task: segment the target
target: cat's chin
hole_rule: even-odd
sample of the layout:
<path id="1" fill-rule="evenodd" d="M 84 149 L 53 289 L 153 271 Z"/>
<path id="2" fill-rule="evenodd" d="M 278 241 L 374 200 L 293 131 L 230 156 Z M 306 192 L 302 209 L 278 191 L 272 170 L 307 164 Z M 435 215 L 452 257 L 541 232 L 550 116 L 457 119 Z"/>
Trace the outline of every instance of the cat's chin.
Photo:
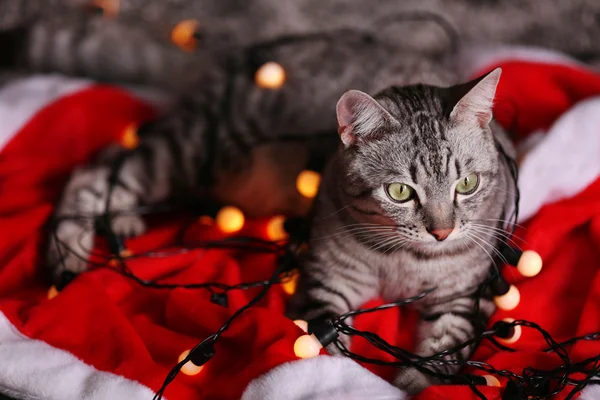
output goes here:
<path id="1" fill-rule="evenodd" d="M 471 242 L 464 238 L 455 238 L 442 241 L 420 241 L 411 243 L 411 249 L 419 253 L 430 256 L 449 254 L 454 254 L 460 251 L 466 250 Z"/>

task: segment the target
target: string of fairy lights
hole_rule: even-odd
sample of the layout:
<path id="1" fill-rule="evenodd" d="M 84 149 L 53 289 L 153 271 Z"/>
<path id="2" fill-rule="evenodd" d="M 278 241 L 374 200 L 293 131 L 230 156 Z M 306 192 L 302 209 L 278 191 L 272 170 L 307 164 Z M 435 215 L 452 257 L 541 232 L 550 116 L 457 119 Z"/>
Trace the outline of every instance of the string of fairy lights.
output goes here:
<path id="1" fill-rule="evenodd" d="M 219 208 L 208 206 L 189 211 L 195 216 L 182 226 L 176 240 L 170 246 L 136 254 L 127 249 L 123 240 L 112 231 L 111 220 L 122 212 L 110 211 L 111 195 L 122 160 L 115 163 L 111 176 L 105 211 L 102 215 L 67 215 L 53 220 L 51 227 L 53 238 L 68 253 L 87 261 L 92 268 L 109 268 L 144 287 L 155 289 L 187 288 L 210 291 L 211 302 L 228 308 L 228 292 L 260 288 L 247 304 L 236 310 L 218 330 L 190 349 L 184 349 L 153 399 L 161 399 L 170 383 L 181 373 L 191 376 L 201 374 L 204 365 L 216 356 L 215 343 L 240 315 L 258 303 L 274 285 L 282 285 L 286 293 L 293 294 L 299 269 L 299 259 L 307 250 L 309 220 L 301 218 L 273 217 L 266 225 L 266 238 L 239 236 L 246 222 L 243 212 L 238 208 L 230 206 Z M 296 340 L 293 350 L 298 358 L 317 357 L 325 346 L 335 345 L 343 355 L 364 363 L 382 365 L 398 368 L 413 367 L 426 374 L 446 382 L 468 385 L 479 398 L 486 399 L 479 387 L 484 386 L 501 386 L 501 378 L 505 383 L 503 399 L 547 399 L 567 389 L 566 399 L 571 399 L 586 385 L 600 382 L 600 355 L 579 361 L 573 361 L 567 349 L 578 342 L 600 340 L 600 331 L 558 342 L 543 328 L 531 321 L 508 319 L 499 321 L 489 328 L 482 328 L 473 339 L 436 354 L 426 356 L 418 355 L 389 343 L 375 333 L 356 329 L 345 322 L 348 318 L 367 313 L 373 313 L 394 307 L 403 307 L 421 300 L 436 288 L 432 288 L 413 297 L 371 308 L 351 311 L 345 314 L 307 321 L 297 320 L 293 322 L 305 333 Z M 230 285 L 219 282 L 188 282 L 176 283 L 142 279 L 131 272 L 127 265 L 130 260 L 141 257 L 166 257 L 198 249 L 224 249 L 241 253 L 250 252 L 272 254 L 277 260 L 271 275 L 261 280 Z M 503 351 L 515 351 L 511 346 L 519 341 L 524 329 L 530 329 L 539 333 L 547 344 L 546 352 L 555 354 L 563 364 L 551 369 L 526 368 L 520 374 L 507 370 L 499 370 L 488 363 L 451 356 L 472 345 L 477 346 L 485 340 Z M 513 265 L 524 277 L 533 277 L 541 271 L 543 261 L 533 249 L 524 251 L 504 244 L 499 247 L 489 277 L 475 291 L 481 296 L 487 287 L 496 295 L 494 299 L 499 309 L 512 310 L 520 303 L 519 289 L 505 281 L 499 269 L 502 265 Z M 58 237 L 56 230 L 59 223 L 69 219 L 88 220 L 88 227 L 107 240 L 109 254 L 90 249 L 88 254 L 78 254 Z M 268 61 L 256 69 L 254 76 L 256 84 L 265 90 L 278 90 L 286 81 L 285 67 L 275 61 Z M 392 356 L 394 361 L 371 358 L 350 351 L 339 339 L 339 335 L 363 338 L 376 348 Z M 172 33 L 172 41 L 185 51 L 195 51 L 197 22 L 193 20 L 186 20 L 175 26 Z M 320 171 L 307 169 L 299 174 L 296 182 L 299 193 L 308 198 L 314 198 L 317 194 L 320 181 Z M 214 226 L 227 237 L 219 240 L 190 240 L 186 238 L 188 229 L 197 224 Z M 310 36 L 288 37 L 257 45 L 253 48 L 295 44 L 322 39 L 322 33 Z M 140 143 L 135 126 L 131 125 L 124 130 L 121 145 L 132 150 Z M 131 212 L 143 217 L 174 211 L 173 206 L 162 205 L 153 207 L 140 207 Z M 48 292 L 48 298 L 54 298 L 76 275 L 65 271 L 59 280 Z M 467 368 L 482 373 L 452 375 L 439 372 L 441 366 Z M 440 22 L 441 17 L 418 13 L 412 16 L 418 20 L 427 19 L 437 21 L 448 31 L 448 24 Z M 114 17 L 118 12 L 118 2 L 106 0 L 99 3 L 113 4 L 106 14 Z M 516 162 L 504 154 L 509 164 L 516 188 L 517 179 Z M 518 214 L 518 190 L 511 219 L 516 222 Z M 514 229 L 514 223 L 505 236 L 509 242 Z M 475 320 L 479 311 L 477 307 L 471 316 Z M 410 19 L 410 15 L 403 15 L 404 19 Z"/>

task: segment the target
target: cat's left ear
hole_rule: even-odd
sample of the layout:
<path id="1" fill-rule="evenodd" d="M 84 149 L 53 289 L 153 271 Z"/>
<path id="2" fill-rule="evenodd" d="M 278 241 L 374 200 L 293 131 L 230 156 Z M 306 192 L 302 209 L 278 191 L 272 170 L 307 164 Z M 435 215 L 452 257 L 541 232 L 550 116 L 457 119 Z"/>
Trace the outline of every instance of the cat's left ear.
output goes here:
<path id="1" fill-rule="evenodd" d="M 490 122 L 493 116 L 493 104 L 497 86 L 502 72 L 501 68 L 497 68 L 487 74 L 470 82 L 452 87 L 451 91 L 456 102 L 450 114 L 450 119 L 460 123 L 476 122 L 481 128 L 487 126 Z"/>
<path id="2" fill-rule="evenodd" d="M 377 135 L 386 124 L 394 119 L 377 101 L 367 94 L 358 90 L 350 90 L 343 94 L 337 104 L 336 108 L 338 123 L 338 131 L 345 147 L 348 147 L 358 142 L 376 137 Z"/>

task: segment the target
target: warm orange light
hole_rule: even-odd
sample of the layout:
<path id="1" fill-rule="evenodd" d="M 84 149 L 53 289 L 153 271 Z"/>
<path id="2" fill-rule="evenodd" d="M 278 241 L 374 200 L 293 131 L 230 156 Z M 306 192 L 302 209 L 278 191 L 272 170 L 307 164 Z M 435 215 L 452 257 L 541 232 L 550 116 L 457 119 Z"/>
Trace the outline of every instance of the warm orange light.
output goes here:
<path id="1" fill-rule="evenodd" d="M 518 262 L 517 269 L 523 276 L 528 277 L 532 277 L 537 275 L 541 271 L 543 263 L 540 255 L 536 252 L 532 250 L 525 250 L 522 254 Z"/>
<path id="2" fill-rule="evenodd" d="M 93 0 L 92 5 L 98 8 L 102 9 L 102 14 L 107 17 L 113 18 L 118 16 L 120 8 L 120 0 Z"/>
<path id="3" fill-rule="evenodd" d="M 221 209 L 218 213 L 215 220 L 217 225 L 222 232 L 227 233 L 233 233 L 237 232 L 243 228 L 245 221 L 244 215 L 241 210 L 236 207 L 230 206 L 226 206 Z"/>
<path id="4" fill-rule="evenodd" d="M 307 333 L 308 331 L 308 325 L 307 321 L 303 320 L 293 320 L 294 324 Z"/>
<path id="5" fill-rule="evenodd" d="M 294 352 L 297 357 L 302 358 L 311 358 L 319 355 L 320 350 L 323 346 L 319 341 L 313 334 L 309 335 L 301 335 L 295 342 L 294 345 Z"/>
<path id="6" fill-rule="evenodd" d="M 119 252 L 120 257 L 123 258 L 131 257 L 133 254 L 134 253 L 130 250 L 128 249 L 124 249 Z"/>
<path id="7" fill-rule="evenodd" d="M 518 341 L 520 338 L 522 334 L 522 326 L 520 325 L 516 325 L 511 327 L 511 332 L 510 330 L 511 336 L 508 338 L 502 338 L 498 337 L 497 340 L 505 344 L 512 344 Z M 510 323 L 514 322 L 514 319 L 510 318 L 506 318 L 502 320 L 508 323 Z"/>
<path id="8" fill-rule="evenodd" d="M 267 62 L 260 67 L 256 72 L 255 77 L 255 82 L 259 87 L 269 89 L 279 89 L 284 83 L 286 79 L 286 74 L 284 68 L 279 64 L 275 62 Z"/>
<path id="9" fill-rule="evenodd" d="M 285 217 L 281 216 L 275 216 L 268 222 L 266 230 L 267 230 L 267 235 L 270 240 L 275 241 L 279 241 L 284 240 L 288 238 L 288 234 L 284 228 Z"/>
<path id="10" fill-rule="evenodd" d="M 47 293 L 47 298 L 50 300 L 56 297 L 60 293 L 56 287 L 54 285 L 50 287 Z"/>
<path id="11" fill-rule="evenodd" d="M 197 21 L 192 19 L 188 19 L 180 22 L 174 27 L 171 33 L 171 41 L 181 49 L 187 52 L 192 52 L 196 50 L 197 46 L 197 40 L 194 35 L 199 25 Z"/>
<path id="12" fill-rule="evenodd" d="M 180 371 L 185 374 L 191 376 L 196 375 L 202 371 L 203 367 L 204 366 L 198 366 L 194 364 L 190 361 L 188 361 L 181 367 Z M 182 362 L 188 355 L 190 351 L 191 350 L 185 350 L 179 357 L 178 362 Z"/>
<path id="13" fill-rule="evenodd" d="M 214 223 L 215 222 L 213 218 L 209 216 L 202 216 L 198 218 L 198 223 L 202 225 L 208 226 L 212 226 Z"/>
<path id="14" fill-rule="evenodd" d="M 500 387 L 501 385 L 499 380 L 495 377 L 491 375 L 484 375 L 483 377 L 486 381 L 487 386 Z"/>
<path id="15" fill-rule="evenodd" d="M 137 133 L 137 124 L 129 124 L 124 130 L 120 140 L 121 146 L 127 149 L 132 149 L 136 148 L 139 144 L 139 137 Z"/>
<path id="16" fill-rule="evenodd" d="M 317 172 L 309 170 L 304 170 L 297 176 L 296 185 L 298 192 L 305 197 L 309 198 L 313 198 L 317 195 L 321 179 L 321 175 Z"/>
<path id="17" fill-rule="evenodd" d="M 508 311 L 512 310 L 517 307 L 520 301 L 520 293 L 518 289 L 514 285 L 510 285 L 509 291 L 505 294 L 501 296 L 497 296 L 493 299 L 498 308 Z"/>
<path id="18" fill-rule="evenodd" d="M 297 285 L 298 277 L 299 276 L 297 272 L 294 273 L 288 277 L 284 278 L 287 281 L 282 282 L 282 287 L 285 293 L 289 295 L 293 295 L 295 293 Z"/>

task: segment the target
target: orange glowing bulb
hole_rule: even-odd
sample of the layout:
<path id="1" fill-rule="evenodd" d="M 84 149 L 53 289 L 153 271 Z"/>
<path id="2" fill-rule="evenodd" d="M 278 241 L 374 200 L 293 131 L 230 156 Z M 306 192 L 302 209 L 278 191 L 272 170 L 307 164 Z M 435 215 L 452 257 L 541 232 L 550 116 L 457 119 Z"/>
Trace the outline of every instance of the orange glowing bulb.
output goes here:
<path id="1" fill-rule="evenodd" d="M 508 311 L 512 310 L 517 307 L 520 301 L 520 293 L 518 289 L 514 285 L 510 285 L 509 291 L 505 294 L 500 296 L 495 296 L 494 301 L 498 308 Z"/>
<path id="2" fill-rule="evenodd" d="M 132 256 L 133 254 L 134 253 L 130 250 L 128 249 L 124 249 L 120 251 L 119 254 L 121 258 L 127 258 Z"/>
<path id="3" fill-rule="evenodd" d="M 102 9 L 102 14 L 107 17 L 113 18 L 117 16 L 119 12 L 120 8 L 120 0 L 96 0 L 91 3 L 96 7 Z"/>
<path id="4" fill-rule="evenodd" d="M 487 386 L 498 387 L 502 386 L 501 385 L 499 380 L 495 377 L 491 375 L 484 375 L 483 377 L 486 381 Z"/>
<path id="5" fill-rule="evenodd" d="M 47 298 L 50 300 L 56 297 L 60 293 L 56 287 L 54 285 L 50 287 L 47 293 Z"/>
<path id="6" fill-rule="evenodd" d="M 245 222 L 245 218 L 243 212 L 239 208 L 231 206 L 227 206 L 220 209 L 218 213 L 215 220 L 217 225 L 222 232 L 231 234 L 240 231 L 243 227 Z"/>
<path id="7" fill-rule="evenodd" d="M 204 366 L 198 366 L 191 362 L 193 361 L 188 361 L 181 367 L 180 371 L 185 374 L 191 376 L 196 375 L 202 371 L 203 367 Z M 190 351 L 191 350 L 185 350 L 179 357 L 178 362 L 182 362 L 188 355 Z"/>
<path id="8" fill-rule="evenodd" d="M 298 274 L 294 272 L 294 274 L 288 277 L 286 281 L 282 283 L 282 287 L 285 293 L 289 295 L 293 295 L 295 293 L 297 285 L 298 278 Z"/>
<path id="9" fill-rule="evenodd" d="M 520 338 L 522 334 L 522 326 L 520 325 L 514 325 L 516 326 L 512 326 L 510 331 L 511 335 L 509 338 L 502 338 L 498 337 L 497 340 L 503 343 L 508 344 L 512 344 L 517 342 Z M 506 318 L 502 320 L 508 323 L 510 323 L 514 322 L 514 319 L 510 318 Z"/>
<path id="10" fill-rule="evenodd" d="M 294 324 L 304 331 L 306 334 L 308 331 L 308 325 L 307 321 L 303 320 L 293 320 Z"/>
<path id="11" fill-rule="evenodd" d="M 532 277 L 537 275 L 541 271 L 543 263 L 541 256 L 536 252 L 532 250 L 525 250 L 522 254 L 518 262 L 517 269 L 523 276 L 528 277 Z"/>
<path id="12" fill-rule="evenodd" d="M 294 352 L 297 357 L 302 358 L 312 358 L 318 356 L 320 351 L 323 346 L 319 341 L 313 334 L 309 335 L 301 335 L 295 342 L 294 345 Z"/>
<path id="13" fill-rule="evenodd" d="M 212 217 L 208 216 L 202 216 L 198 218 L 198 223 L 202 225 L 208 226 L 212 226 L 214 224 L 214 220 Z"/>
<path id="14" fill-rule="evenodd" d="M 121 146 L 127 149 L 135 149 L 139 144 L 139 137 L 137 133 L 137 126 L 134 124 L 129 124 L 123 132 L 120 142 Z"/>
<path id="15" fill-rule="evenodd" d="M 259 87 L 267 89 L 279 89 L 284 83 L 286 79 L 286 74 L 284 68 L 279 64 L 275 62 L 267 62 L 260 67 L 256 72 L 255 77 L 255 82 Z"/>
<path id="16" fill-rule="evenodd" d="M 305 197 L 309 198 L 313 198 L 317 195 L 321 179 L 321 175 L 317 172 L 309 170 L 304 170 L 297 176 L 296 183 L 296 187 L 299 193 Z"/>
<path id="17" fill-rule="evenodd" d="M 281 216 L 275 216 L 268 222 L 266 230 L 267 230 L 267 235 L 270 240 L 275 241 L 279 241 L 284 240 L 288 238 L 288 234 L 284 228 L 285 217 Z"/>
<path id="18" fill-rule="evenodd" d="M 197 21 L 192 19 L 188 19 L 180 22 L 174 27 L 171 33 L 171 41 L 181 49 L 187 52 L 192 52 L 196 50 L 197 46 L 197 40 L 194 35 L 199 25 Z"/>

